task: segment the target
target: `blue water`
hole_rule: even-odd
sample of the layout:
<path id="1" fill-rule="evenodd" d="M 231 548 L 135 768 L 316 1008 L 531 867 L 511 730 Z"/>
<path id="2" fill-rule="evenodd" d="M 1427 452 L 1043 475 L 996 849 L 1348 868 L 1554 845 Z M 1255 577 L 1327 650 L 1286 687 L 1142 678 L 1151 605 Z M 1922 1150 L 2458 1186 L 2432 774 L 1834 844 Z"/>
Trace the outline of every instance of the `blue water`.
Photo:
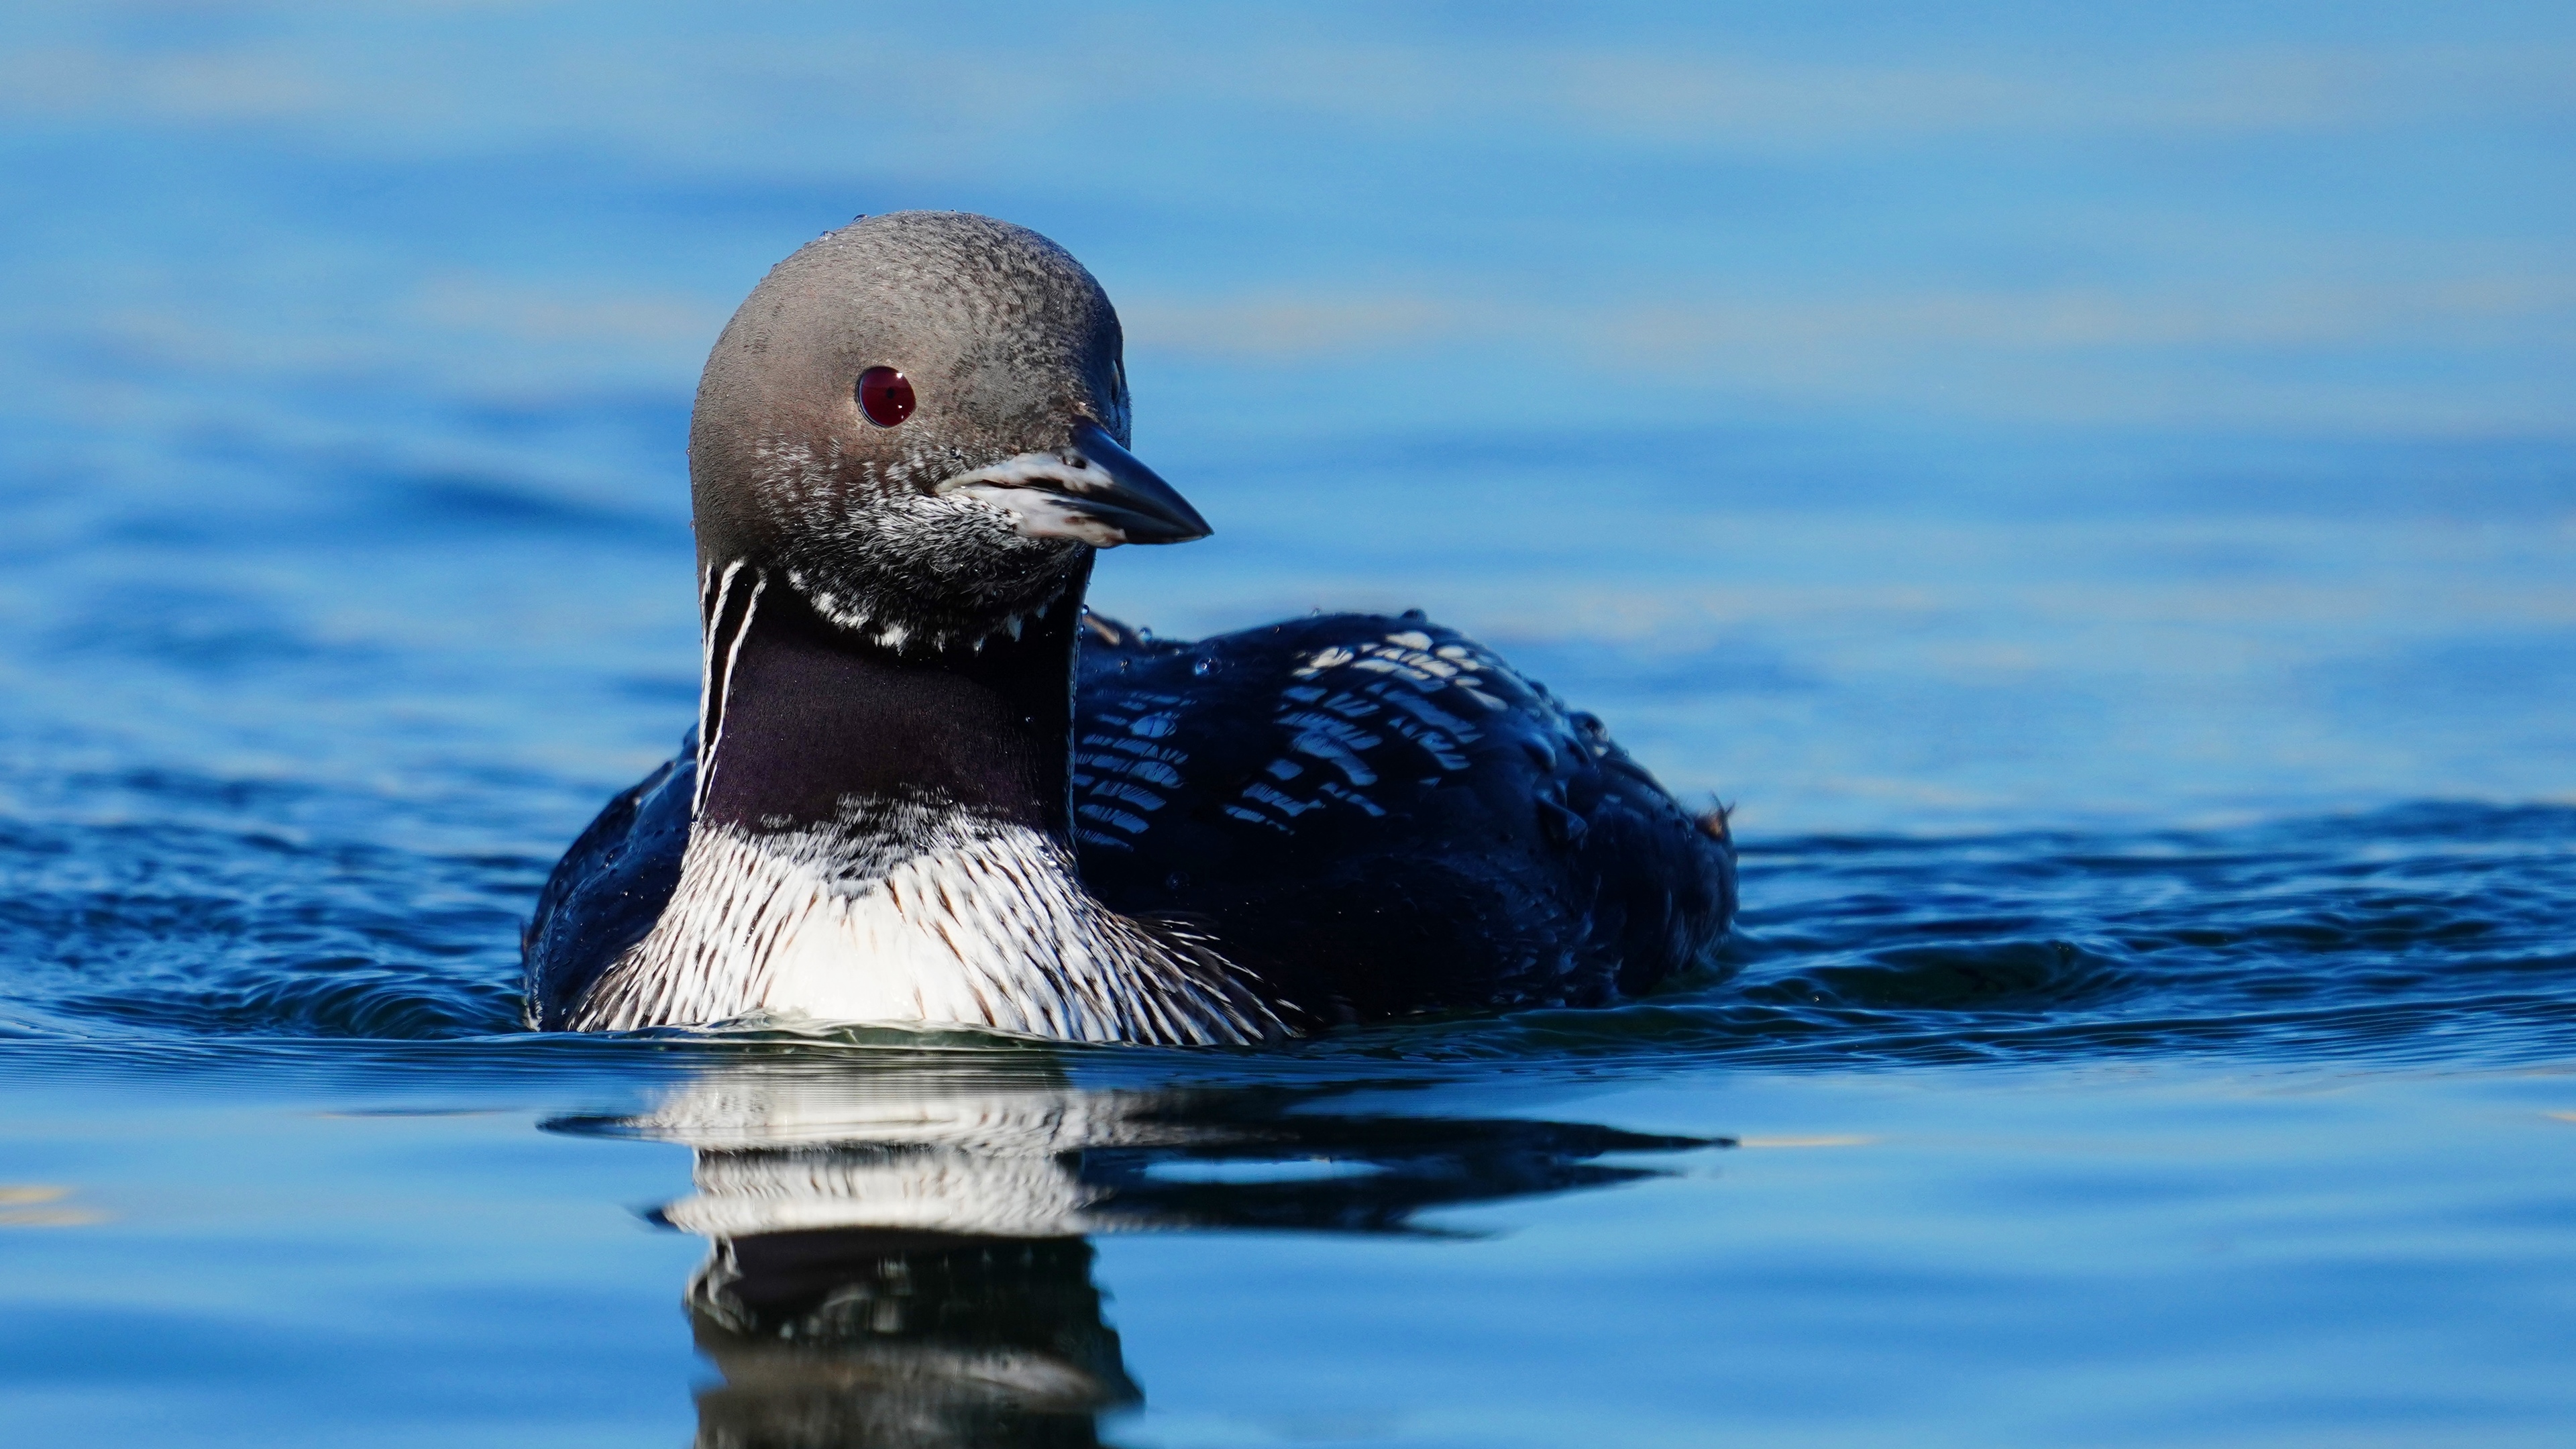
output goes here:
<path id="1" fill-rule="evenodd" d="M 2576 1417 L 2576 595 L 2576 21 L 2560 7 L 1430 7 L 509 7 L 20 5 L 0 31 L 0 1217 L 0 1426 L 10 1443 L 313 1444 L 2562 1444 Z M 1175 636 L 1321 607 L 1429 608 L 1596 712 L 1673 787 L 1735 804 L 1747 911 L 1720 968 L 1618 1009 L 1383 1024 L 1272 1053 L 1061 1050 L 962 1035 L 575 1039 L 519 1031 L 514 937 L 548 865 L 597 805 L 669 751 L 692 714 L 697 668 L 682 446 L 696 364 L 766 265 L 851 213 L 929 205 L 993 211 L 1053 234 L 1096 270 L 1127 319 L 1140 451 L 1217 524 L 1209 542 L 1105 557 L 1098 604 Z"/>

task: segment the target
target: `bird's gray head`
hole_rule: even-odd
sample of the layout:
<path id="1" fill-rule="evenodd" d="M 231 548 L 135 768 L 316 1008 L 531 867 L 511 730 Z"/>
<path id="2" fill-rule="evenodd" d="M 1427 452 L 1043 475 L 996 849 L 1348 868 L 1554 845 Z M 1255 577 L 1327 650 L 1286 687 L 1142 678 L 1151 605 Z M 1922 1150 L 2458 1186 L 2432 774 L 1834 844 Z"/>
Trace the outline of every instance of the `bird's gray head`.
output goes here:
<path id="1" fill-rule="evenodd" d="M 716 572 L 740 561 L 792 586 L 834 623 L 908 648 L 975 644 L 1061 596 L 1090 547 L 1199 538 L 1209 530 L 1190 505 L 1125 450 L 1131 433 L 1119 320 L 1097 281 L 1063 249 L 1023 227 L 963 213 L 908 212 L 863 218 L 808 245 L 770 271 L 729 322 L 705 367 L 693 416 L 689 456 L 701 562 Z"/>

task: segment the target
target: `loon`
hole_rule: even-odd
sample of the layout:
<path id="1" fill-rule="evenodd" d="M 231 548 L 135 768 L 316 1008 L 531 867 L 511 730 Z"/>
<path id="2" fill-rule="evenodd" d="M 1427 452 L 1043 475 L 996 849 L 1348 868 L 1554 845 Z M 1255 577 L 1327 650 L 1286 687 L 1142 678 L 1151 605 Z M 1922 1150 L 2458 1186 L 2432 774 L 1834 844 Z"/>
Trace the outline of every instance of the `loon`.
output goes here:
<path id="1" fill-rule="evenodd" d="M 1723 811 L 1688 812 L 1605 733 L 1482 646 L 1415 613 L 1320 615 L 1191 642 L 1159 640 L 1083 608 L 1097 550 L 1204 538 L 1210 525 L 1133 454 L 1121 327 L 1104 290 L 1071 255 L 1031 230 L 969 213 L 903 212 L 862 218 L 807 245 L 768 273 L 721 333 L 701 378 L 688 442 L 702 626 L 701 710 L 678 755 L 609 803 L 554 868 L 523 936 L 527 1021 L 536 1030 L 626 1030 L 760 1019 L 971 1028 L 1067 1041 L 1250 1045 L 1413 1012 L 1608 1003 L 1707 959 L 1736 907 L 1735 858 Z"/>

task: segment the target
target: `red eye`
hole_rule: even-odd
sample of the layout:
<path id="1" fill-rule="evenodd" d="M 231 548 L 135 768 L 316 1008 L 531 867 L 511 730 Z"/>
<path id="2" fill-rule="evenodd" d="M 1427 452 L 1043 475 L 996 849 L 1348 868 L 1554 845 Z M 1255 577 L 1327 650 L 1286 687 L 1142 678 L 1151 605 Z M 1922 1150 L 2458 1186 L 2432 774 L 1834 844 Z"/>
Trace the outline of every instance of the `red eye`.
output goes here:
<path id="1" fill-rule="evenodd" d="M 893 428 L 911 415 L 916 405 L 914 389 L 902 373 L 892 367 L 878 366 L 863 371 L 856 385 L 856 396 L 862 411 L 871 422 L 881 427 Z"/>

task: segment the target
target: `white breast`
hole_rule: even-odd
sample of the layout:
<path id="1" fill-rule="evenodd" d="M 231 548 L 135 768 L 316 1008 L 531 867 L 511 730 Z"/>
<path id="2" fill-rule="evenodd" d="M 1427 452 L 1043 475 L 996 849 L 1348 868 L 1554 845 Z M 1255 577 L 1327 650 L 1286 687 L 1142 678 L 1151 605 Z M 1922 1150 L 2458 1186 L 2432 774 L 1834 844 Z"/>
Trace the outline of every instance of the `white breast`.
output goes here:
<path id="1" fill-rule="evenodd" d="M 1197 942 L 1111 913 L 1081 888 L 1065 848 L 1037 830 L 987 821 L 926 802 L 866 802 L 833 826 L 766 834 L 705 823 L 693 830 L 677 891 L 653 931 L 608 970 L 575 1013 L 575 1030 L 714 1024 L 756 1014 L 833 1022 L 968 1026 L 1067 1040 L 1193 1043 L 1254 1042 L 1278 1026 L 1236 983 L 1229 968 Z"/>

